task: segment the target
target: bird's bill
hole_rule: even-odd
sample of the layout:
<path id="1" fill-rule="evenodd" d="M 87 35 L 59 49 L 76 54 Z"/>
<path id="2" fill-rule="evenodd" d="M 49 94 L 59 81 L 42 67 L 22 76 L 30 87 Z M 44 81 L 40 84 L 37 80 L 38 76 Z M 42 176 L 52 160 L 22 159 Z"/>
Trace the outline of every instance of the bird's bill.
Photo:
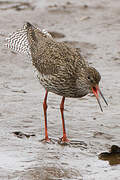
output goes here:
<path id="1" fill-rule="evenodd" d="M 92 91 L 96 98 L 100 108 L 103 113 L 103 111 L 102 106 L 101 106 L 98 93 L 99 91 L 99 93 L 103 99 L 107 106 L 108 104 L 106 100 L 103 95 L 98 86 L 94 87 L 92 87 Z"/>

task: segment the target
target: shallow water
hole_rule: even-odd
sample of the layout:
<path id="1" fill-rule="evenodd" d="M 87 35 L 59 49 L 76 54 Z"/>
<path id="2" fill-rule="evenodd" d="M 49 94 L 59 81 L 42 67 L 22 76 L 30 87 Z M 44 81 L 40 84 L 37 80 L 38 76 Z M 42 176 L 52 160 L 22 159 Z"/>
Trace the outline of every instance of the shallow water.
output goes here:
<path id="1" fill-rule="evenodd" d="M 79 48 L 88 61 L 100 71 L 102 78 L 100 86 L 102 91 L 108 102 L 109 106 L 107 108 L 102 100 L 101 101 L 104 111 L 105 112 L 101 112 L 94 97 L 88 96 L 81 99 L 66 99 L 65 106 L 65 116 L 67 132 L 69 139 L 83 141 L 87 146 L 78 145 L 74 146 L 62 146 L 58 144 L 46 144 L 39 141 L 44 137 L 44 121 L 42 105 L 43 97 L 45 92 L 37 80 L 35 79 L 32 66 L 27 57 L 13 53 L 1 46 L 0 51 L 0 101 L 1 99 L 0 109 L 0 180 L 8 179 L 17 180 L 50 180 L 57 179 L 62 180 L 73 179 L 96 180 L 109 178 L 110 180 L 119 179 L 120 173 L 120 165 L 112 166 L 106 161 L 99 160 L 98 156 L 101 152 L 108 151 L 112 144 L 119 145 L 120 135 L 120 126 L 119 122 L 120 116 L 120 63 L 120 27 L 119 10 L 120 2 L 117 0 L 115 2 L 111 0 L 92 1 L 88 0 L 84 2 L 75 0 L 65 1 L 47 1 L 30 0 L 28 6 L 24 5 L 17 1 L 17 9 L 15 1 L 0 3 L 0 21 L 1 27 L 0 32 L 0 44 L 4 42 L 4 38 L 6 34 L 15 30 L 23 26 L 24 22 L 28 21 L 46 29 L 51 32 L 59 32 L 56 36 L 56 40 L 68 43 L 74 47 Z M 59 107 L 61 97 L 50 93 L 48 99 L 48 130 L 50 137 L 57 138 L 62 137 L 62 128 Z M 34 136 L 19 138 L 12 133 L 18 131 L 29 135 L 36 134 Z"/>

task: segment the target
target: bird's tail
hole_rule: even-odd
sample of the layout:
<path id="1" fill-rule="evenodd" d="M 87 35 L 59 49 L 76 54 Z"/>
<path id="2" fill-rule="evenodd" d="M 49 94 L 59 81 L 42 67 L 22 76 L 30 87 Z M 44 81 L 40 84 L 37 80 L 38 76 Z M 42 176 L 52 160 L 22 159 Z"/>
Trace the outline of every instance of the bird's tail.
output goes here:
<path id="1" fill-rule="evenodd" d="M 10 34 L 9 35 L 6 39 L 7 43 L 6 46 L 14 51 L 21 53 L 23 53 L 29 56 L 31 55 L 29 44 L 27 36 L 27 28 L 26 24 L 25 24 L 22 29 L 17 30 L 17 31 Z"/>
<path id="2" fill-rule="evenodd" d="M 17 52 L 27 54 L 25 55 L 31 56 L 30 43 L 30 38 L 33 43 L 35 40 L 34 32 L 38 32 L 43 36 L 45 36 L 51 38 L 51 36 L 45 29 L 41 30 L 35 27 L 29 23 L 27 22 L 23 27 L 22 29 L 17 30 L 17 31 L 10 34 L 9 35 L 7 39 L 6 37 L 7 44 L 6 44 L 8 48 L 12 49 L 12 50 Z M 31 35 L 31 39 L 30 37 Z"/>

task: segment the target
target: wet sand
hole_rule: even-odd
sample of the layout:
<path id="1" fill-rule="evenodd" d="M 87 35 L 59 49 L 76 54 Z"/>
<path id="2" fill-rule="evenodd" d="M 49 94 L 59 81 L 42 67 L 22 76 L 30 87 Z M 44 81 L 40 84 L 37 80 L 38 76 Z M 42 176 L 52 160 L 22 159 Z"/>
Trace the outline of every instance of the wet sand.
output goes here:
<path id="1" fill-rule="evenodd" d="M 120 176 L 120 165 L 111 166 L 108 161 L 99 160 L 98 156 L 101 152 L 108 151 L 113 144 L 120 146 L 120 77 L 120 10 L 120 1 L 107 0 L 94 1 L 86 0 L 86 2 L 74 0 L 49 1 L 45 0 L 40 1 L 36 0 L 32 0 L 25 4 L 16 1 L 6 1 L 0 2 L 0 42 L 1 46 L 0 51 L 0 130 L 0 179 L 5 180 L 9 179 L 16 180 L 65 180 L 70 179 L 89 180 L 97 180 L 102 179 L 117 180 Z M 110 106 L 106 107 L 103 101 L 101 101 L 105 112 L 101 113 L 95 98 L 88 95 L 81 99 L 66 99 L 65 106 L 65 116 L 68 138 L 72 140 L 80 140 L 87 144 L 87 146 L 81 145 L 62 146 L 58 144 L 47 144 L 40 142 L 44 135 L 44 121 L 42 105 L 45 90 L 34 77 L 33 68 L 28 58 L 24 56 L 14 53 L 2 46 L 7 33 L 8 34 L 23 26 L 26 21 L 30 22 L 53 33 L 57 41 L 64 41 L 74 47 L 79 48 L 82 53 L 93 66 L 100 71 L 102 78 L 100 86 Z M 50 137 L 57 138 L 62 137 L 62 128 L 59 107 L 61 97 L 50 93 L 48 99 L 48 130 Z M 15 131 L 35 136 L 27 137 L 23 135 L 21 139 L 12 132 L 17 132 Z"/>

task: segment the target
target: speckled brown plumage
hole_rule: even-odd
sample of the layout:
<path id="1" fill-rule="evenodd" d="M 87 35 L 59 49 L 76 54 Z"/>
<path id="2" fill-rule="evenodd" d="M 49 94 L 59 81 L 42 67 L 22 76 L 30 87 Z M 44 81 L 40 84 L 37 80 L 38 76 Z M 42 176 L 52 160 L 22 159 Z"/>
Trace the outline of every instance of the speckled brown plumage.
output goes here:
<path id="1" fill-rule="evenodd" d="M 68 46 L 65 43 L 61 42 L 56 42 L 56 41 L 40 32 L 39 30 L 28 24 L 27 28 L 28 30 L 28 41 L 29 41 L 32 58 L 33 65 L 35 66 L 39 73 L 38 72 L 38 77 L 40 81 L 40 82 L 47 90 L 62 96 L 75 98 L 76 97 L 81 97 L 87 94 L 91 91 L 91 82 L 89 82 L 88 75 L 93 76 L 91 75 L 95 74 L 96 79 L 93 79 L 97 82 L 93 82 L 98 84 L 100 79 L 100 74 L 93 68 L 88 66 L 88 64 L 81 55 L 78 51 L 78 50 Z"/>
<path id="2" fill-rule="evenodd" d="M 85 59 L 81 55 L 78 50 L 68 46 L 62 42 L 57 42 L 52 38 L 50 34 L 35 27 L 29 23 L 26 23 L 22 29 L 13 34 L 9 36 L 8 41 L 8 47 L 12 48 L 19 52 L 23 52 L 30 55 L 32 58 L 32 62 L 38 73 L 37 76 L 40 82 L 46 90 L 46 94 L 43 105 L 44 109 L 45 121 L 45 140 L 49 140 L 47 130 L 47 120 L 46 115 L 47 105 L 46 100 L 47 102 L 47 96 L 48 92 L 52 92 L 57 94 L 63 97 L 60 108 L 62 117 L 63 127 L 63 136 L 62 140 L 65 142 L 68 141 L 66 136 L 64 118 L 63 114 L 65 97 L 79 98 L 84 96 L 89 93 L 93 92 L 97 99 L 101 109 L 102 110 L 98 97 L 97 90 L 100 93 L 104 100 L 105 100 L 98 86 L 101 77 L 98 71 L 94 68 L 89 66 Z"/>

